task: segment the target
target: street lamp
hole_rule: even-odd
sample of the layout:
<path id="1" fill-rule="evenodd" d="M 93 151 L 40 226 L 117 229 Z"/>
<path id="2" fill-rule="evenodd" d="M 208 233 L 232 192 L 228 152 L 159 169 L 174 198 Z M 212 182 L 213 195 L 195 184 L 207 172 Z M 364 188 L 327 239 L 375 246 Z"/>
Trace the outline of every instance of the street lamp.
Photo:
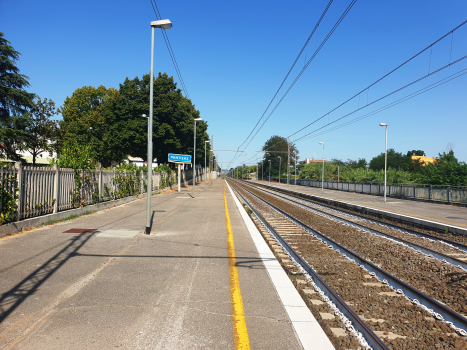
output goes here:
<path id="1" fill-rule="evenodd" d="M 171 28 L 172 24 L 170 20 L 166 19 L 167 20 L 152 21 L 150 24 L 152 29 L 151 44 L 151 56 L 150 79 L 150 98 L 148 126 L 148 150 L 147 154 L 148 158 L 147 190 L 147 198 L 146 221 L 146 227 L 145 234 L 149 235 L 151 230 L 151 207 L 152 185 L 152 175 L 153 145 L 152 140 L 153 118 L 153 96 L 154 74 L 154 46 L 155 28 L 158 28 L 166 30 Z"/>
<path id="2" fill-rule="evenodd" d="M 196 122 L 198 121 L 202 121 L 202 118 L 195 118 L 194 121 L 194 144 L 193 163 L 193 198 L 195 198 L 195 192 L 196 174 L 195 158 L 196 156 Z"/>
<path id="3" fill-rule="evenodd" d="M 319 144 L 323 145 L 323 154 L 322 159 L 323 157 L 322 162 L 322 192 L 324 192 L 324 142 L 319 142 Z"/>
<path id="4" fill-rule="evenodd" d="M 270 183 L 271 175 L 271 160 L 268 160 L 269 164 L 269 181 Z"/>
<path id="5" fill-rule="evenodd" d="M 281 171 L 281 156 L 278 156 L 278 157 L 280 160 L 279 175 L 279 185 L 281 183 L 280 179 Z"/>
<path id="6" fill-rule="evenodd" d="M 386 204 L 386 196 L 387 178 L 387 130 L 388 124 L 382 123 L 378 124 L 383 127 L 385 127 L 385 159 L 384 178 L 384 201 Z"/>
<path id="7" fill-rule="evenodd" d="M 204 190 L 206 187 L 206 168 L 207 170 L 206 163 L 206 144 L 211 142 L 208 140 L 206 141 L 205 142 L 205 170 L 204 168 L 205 172 L 204 177 L 205 177 L 204 182 Z"/>

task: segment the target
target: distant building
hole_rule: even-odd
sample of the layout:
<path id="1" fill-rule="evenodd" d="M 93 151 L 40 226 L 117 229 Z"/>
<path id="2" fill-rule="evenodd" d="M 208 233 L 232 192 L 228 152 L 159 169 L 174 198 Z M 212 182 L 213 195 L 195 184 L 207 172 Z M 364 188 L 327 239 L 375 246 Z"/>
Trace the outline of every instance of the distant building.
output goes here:
<path id="1" fill-rule="evenodd" d="M 301 161 L 299 161 L 299 164 L 303 164 L 318 163 L 322 163 L 323 161 L 322 159 L 310 158 L 312 159 L 306 158 L 305 160 Z M 330 162 L 330 161 L 325 159 L 324 162 Z"/>
<path id="2" fill-rule="evenodd" d="M 420 162 L 421 166 L 425 166 L 429 164 L 433 164 L 438 162 L 439 161 L 435 158 L 428 157 L 424 156 L 418 156 L 412 155 L 414 156 L 411 156 L 412 161 L 416 161 L 417 160 Z"/>
<path id="3" fill-rule="evenodd" d="M 128 156 L 126 160 L 124 162 L 128 164 L 133 164 L 137 166 L 138 167 L 147 166 L 147 162 L 145 162 L 142 158 L 138 157 L 136 157 Z M 158 166 L 157 159 L 158 158 L 154 158 L 152 165 L 153 168 L 155 168 Z"/>

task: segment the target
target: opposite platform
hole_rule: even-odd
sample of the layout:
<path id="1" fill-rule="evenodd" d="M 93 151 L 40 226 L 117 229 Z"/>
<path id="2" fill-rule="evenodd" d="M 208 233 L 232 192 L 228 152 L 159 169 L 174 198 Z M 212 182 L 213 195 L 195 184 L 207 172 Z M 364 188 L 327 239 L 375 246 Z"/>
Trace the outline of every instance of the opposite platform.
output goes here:
<path id="1" fill-rule="evenodd" d="M 391 197 L 387 197 L 387 201 L 385 204 L 383 197 L 358 193 L 327 189 L 322 192 L 320 188 L 296 185 L 280 184 L 276 182 L 258 181 L 258 183 L 270 186 L 274 186 L 289 190 L 303 193 L 318 197 L 352 204 L 358 207 L 372 208 L 378 211 L 393 213 L 395 218 L 399 216 L 413 218 L 415 223 L 418 220 L 433 223 L 433 227 L 442 230 L 446 227 L 453 227 L 452 231 L 463 234 L 467 234 L 467 208 L 458 206 L 451 205 L 401 199 Z"/>
<path id="2" fill-rule="evenodd" d="M 287 309 L 272 282 L 270 276 L 230 193 L 226 187 L 224 203 L 223 182 L 218 180 L 204 190 L 196 187 L 196 198 L 191 197 L 191 186 L 180 193 L 174 192 L 153 196 L 153 223 L 151 236 L 144 235 L 146 201 L 142 199 L 117 207 L 0 240 L 0 345 L 8 349 L 236 349 L 244 335 L 235 332 L 232 302 L 232 280 L 226 219 L 225 202 L 228 208 L 239 284 L 249 344 L 254 349 L 310 349 L 310 342 L 296 334 L 297 320 L 291 320 Z M 82 233 L 65 232 L 71 229 L 83 229 Z"/>

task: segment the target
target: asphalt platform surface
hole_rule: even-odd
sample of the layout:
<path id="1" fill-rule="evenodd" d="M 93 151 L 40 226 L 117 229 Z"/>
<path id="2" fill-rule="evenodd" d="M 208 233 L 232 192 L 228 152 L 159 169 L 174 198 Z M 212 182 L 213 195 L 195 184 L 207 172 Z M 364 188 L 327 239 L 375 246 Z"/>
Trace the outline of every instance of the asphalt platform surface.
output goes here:
<path id="1" fill-rule="evenodd" d="M 191 197 L 192 187 L 182 189 L 182 193 L 173 192 L 157 195 L 152 197 L 153 223 L 151 235 L 144 235 L 146 199 L 140 199 L 120 206 L 9 237 L 0 239 L 0 348 L 6 349 L 235 349 L 229 279 L 228 250 L 222 180 L 215 180 L 212 186 L 196 188 L 196 198 Z M 255 247 L 230 193 L 226 187 L 226 195 L 232 227 L 241 290 L 251 349 L 302 349 L 300 342 Z M 64 233 L 71 229 L 90 229 L 83 233 Z"/>
<path id="2" fill-rule="evenodd" d="M 385 204 L 383 196 L 370 195 L 358 193 L 327 189 L 322 192 L 320 188 L 295 185 L 291 185 L 275 182 L 260 181 L 258 182 L 267 185 L 275 186 L 317 196 L 346 202 L 404 215 L 411 216 L 425 220 L 438 222 L 467 229 L 467 207 L 421 201 L 409 200 L 387 197 L 387 201 Z"/>

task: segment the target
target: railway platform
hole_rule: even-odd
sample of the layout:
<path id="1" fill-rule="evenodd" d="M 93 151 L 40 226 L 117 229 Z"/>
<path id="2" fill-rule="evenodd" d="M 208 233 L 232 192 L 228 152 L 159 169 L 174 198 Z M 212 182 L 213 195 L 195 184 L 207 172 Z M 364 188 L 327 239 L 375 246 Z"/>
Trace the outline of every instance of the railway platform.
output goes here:
<path id="1" fill-rule="evenodd" d="M 343 202 L 348 204 L 358 209 L 365 208 L 371 209 L 376 213 L 384 214 L 384 213 L 397 219 L 406 219 L 415 223 L 421 223 L 442 230 L 447 228 L 451 231 L 467 235 L 467 208 L 459 206 L 403 199 L 388 197 L 385 204 L 382 196 L 378 196 L 358 193 L 327 189 L 322 192 L 320 188 L 279 183 L 278 182 L 258 181 L 252 181 L 264 185 L 277 187 L 306 194 L 327 200 Z"/>
<path id="2" fill-rule="evenodd" d="M 152 198 L 153 221 L 151 235 L 144 235 L 146 199 L 140 199 L 120 206 L 0 239 L 0 343 L 3 349 L 279 349 L 333 349 L 332 345 L 251 221 L 223 180 L 215 180 L 211 186 L 196 186 L 195 198 L 191 197 L 192 187 L 183 188 L 181 193 L 173 192 L 157 195 Z"/>

